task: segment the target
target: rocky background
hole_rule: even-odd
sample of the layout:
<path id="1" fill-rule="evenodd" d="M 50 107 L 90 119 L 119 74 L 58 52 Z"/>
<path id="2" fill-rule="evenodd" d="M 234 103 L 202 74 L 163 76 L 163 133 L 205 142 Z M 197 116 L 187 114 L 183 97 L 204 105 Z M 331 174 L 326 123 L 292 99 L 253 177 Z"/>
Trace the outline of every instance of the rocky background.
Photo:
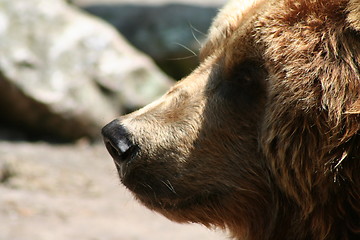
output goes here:
<path id="1" fill-rule="evenodd" d="M 197 54 L 212 19 L 225 0 L 60 0 L 0 0 L 0 202 L 0 240 L 66 240 L 70 239 L 85 240 L 129 240 L 226 239 L 226 235 L 220 231 L 210 231 L 200 226 L 175 224 L 137 204 L 129 193 L 120 185 L 112 162 L 101 143 L 100 130 L 103 125 L 117 116 L 139 108 L 163 94 L 174 82 L 191 72 L 197 65 Z"/>

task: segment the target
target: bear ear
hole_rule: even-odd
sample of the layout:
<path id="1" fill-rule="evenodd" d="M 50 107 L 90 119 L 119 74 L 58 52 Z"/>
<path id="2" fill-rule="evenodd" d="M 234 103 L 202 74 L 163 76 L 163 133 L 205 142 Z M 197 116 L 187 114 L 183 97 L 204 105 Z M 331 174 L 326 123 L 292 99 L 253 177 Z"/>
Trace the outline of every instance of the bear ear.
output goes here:
<path id="1" fill-rule="evenodd" d="M 348 107 L 346 112 L 344 113 L 347 114 L 360 114 L 360 98 L 358 99 L 354 102 L 354 103 L 349 106 L 351 107 Z"/>
<path id="2" fill-rule="evenodd" d="M 349 13 L 348 15 L 347 20 L 350 24 L 355 30 L 360 31 L 360 0 L 349 0 L 348 7 L 347 5 L 347 10 Z"/>
<path id="3" fill-rule="evenodd" d="M 253 15 L 262 5 L 261 3 L 266 2 L 266 0 L 230 0 L 222 9 L 216 17 L 213 22 L 209 30 L 208 37 L 205 46 L 203 46 L 201 53 L 201 58 L 204 58 L 209 55 L 214 49 L 218 49 L 222 42 L 230 36 L 245 20 Z"/>

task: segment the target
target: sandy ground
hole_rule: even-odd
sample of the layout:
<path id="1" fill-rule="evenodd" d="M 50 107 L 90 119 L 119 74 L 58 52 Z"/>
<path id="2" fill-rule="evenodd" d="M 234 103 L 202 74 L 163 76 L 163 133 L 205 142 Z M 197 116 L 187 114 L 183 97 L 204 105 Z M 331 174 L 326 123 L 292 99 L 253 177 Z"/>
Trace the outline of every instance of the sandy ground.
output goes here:
<path id="1" fill-rule="evenodd" d="M 225 4 L 229 0 L 171 0 L 173 1 L 167 0 L 72 0 L 72 2 L 79 6 L 95 4 L 132 4 L 145 5 L 143 4 L 149 5 L 170 4 L 170 3 L 191 4 L 211 6 L 221 6 Z"/>
<path id="2" fill-rule="evenodd" d="M 119 182 L 112 161 L 101 144 L 91 145 L 84 142 L 73 145 L 51 145 L 47 143 L 5 142 L 0 142 L 0 240 L 132 240 L 227 240 L 226 234 L 220 231 L 209 230 L 199 225 L 181 225 L 170 221 L 138 204 L 131 195 Z"/>

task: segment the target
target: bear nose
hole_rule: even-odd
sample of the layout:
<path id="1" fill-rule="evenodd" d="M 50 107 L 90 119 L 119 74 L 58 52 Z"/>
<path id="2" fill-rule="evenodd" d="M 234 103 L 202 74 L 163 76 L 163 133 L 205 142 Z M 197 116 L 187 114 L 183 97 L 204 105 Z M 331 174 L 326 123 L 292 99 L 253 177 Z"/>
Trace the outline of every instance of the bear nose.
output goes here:
<path id="1" fill-rule="evenodd" d="M 102 128 L 102 133 L 105 145 L 108 151 L 112 157 L 116 162 L 121 163 L 130 161 L 136 149 L 136 145 L 132 143 L 132 142 L 129 138 L 130 135 L 126 128 L 120 124 L 119 120 L 114 120 Z"/>

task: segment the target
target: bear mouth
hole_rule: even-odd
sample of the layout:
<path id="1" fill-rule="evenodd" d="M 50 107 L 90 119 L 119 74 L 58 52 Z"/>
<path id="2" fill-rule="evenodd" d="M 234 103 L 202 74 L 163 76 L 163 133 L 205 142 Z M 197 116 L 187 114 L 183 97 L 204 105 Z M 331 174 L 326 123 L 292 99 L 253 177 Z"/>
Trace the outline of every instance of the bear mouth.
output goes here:
<path id="1" fill-rule="evenodd" d="M 128 175 L 124 178 L 120 180 L 126 188 L 131 191 L 135 198 L 147 207 L 155 211 L 161 212 L 165 215 L 166 212 L 176 214 L 180 212 L 187 212 L 191 209 L 197 209 L 201 208 L 210 209 L 221 205 L 220 199 L 225 199 L 227 195 L 231 195 L 231 190 L 220 192 L 219 190 L 209 189 L 205 186 L 201 187 L 196 191 L 187 189 L 186 187 L 181 188 L 177 185 L 172 186 L 170 182 L 163 181 L 156 179 L 156 177 L 152 175 L 146 175 L 146 173 L 138 173 L 144 178 L 140 179 L 132 175 L 132 172 L 128 172 Z"/>
<path id="2" fill-rule="evenodd" d="M 176 212 L 187 211 L 194 208 L 198 209 L 202 207 L 209 209 L 213 206 L 219 206 L 220 199 L 224 197 L 224 193 L 220 193 L 200 193 L 185 197 L 174 198 L 158 197 L 155 194 L 151 195 L 135 194 L 136 199 L 146 206 L 150 209 L 157 211 L 164 211 L 176 213 Z"/>

